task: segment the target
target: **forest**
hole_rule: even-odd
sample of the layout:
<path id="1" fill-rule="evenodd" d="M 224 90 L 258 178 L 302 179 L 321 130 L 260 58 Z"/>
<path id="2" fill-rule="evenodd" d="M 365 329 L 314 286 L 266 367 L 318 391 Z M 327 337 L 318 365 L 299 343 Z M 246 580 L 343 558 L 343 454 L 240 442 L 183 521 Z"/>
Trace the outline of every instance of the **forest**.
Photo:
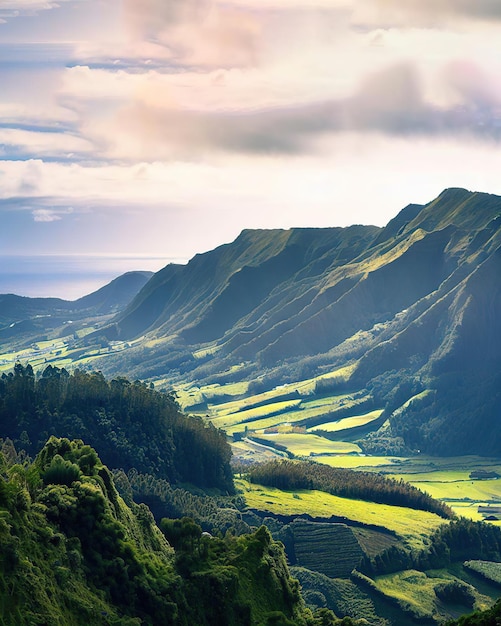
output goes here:
<path id="1" fill-rule="evenodd" d="M 291 578 L 281 544 L 274 542 L 265 527 L 238 537 L 229 534 L 223 538 L 203 534 L 201 528 L 190 519 L 163 519 L 159 529 L 146 505 L 125 504 L 115 488 L 111 474 L 93 449 L 82 442 L 51 437 L 33 462 L 12 463 L 0 453 L 0 623 L 6 626 L 30 626 L 34 624 L 136 626 L 142 625 L 203 626 L 327 626 L 340 623 L 330 612 L 324 611 L 315 616 L 304 606 L 297 581 Z"/>
<path id="2" fill-rule="evenodd" d="M 224 434 L 202 419 L 183 415 L 171 394 L 158 392 L 145 383 L 120 377 L 108 380 L 99 372 L 86 372 L 78 369 L 70 374 L 65 369 L 48 365 L 37 377 L 30 365 L 17 363 L 13 371 L 0 377 L 0 408 L 1 438 L 12 440 L 17 450 L 23 450 L 33 457 L 52 435 L 82 440 L 96 449 L 105 464 L 113 468 L 121 468 L 126 472 L 133 468 L 173 482 L 191 483 L 200 487 L 216 488 L 229 493 L 234 492 L 230 466 L 231 450 Z"/>

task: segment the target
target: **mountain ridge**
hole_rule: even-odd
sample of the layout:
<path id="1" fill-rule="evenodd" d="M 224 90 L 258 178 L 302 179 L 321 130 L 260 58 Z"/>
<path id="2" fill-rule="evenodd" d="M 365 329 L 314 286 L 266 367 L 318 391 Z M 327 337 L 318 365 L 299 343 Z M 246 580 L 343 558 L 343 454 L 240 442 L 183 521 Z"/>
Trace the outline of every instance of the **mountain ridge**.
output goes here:
<path id="1" fill-rule="evenodd" d="M 243 231 L 235 241 L 194 257 L 186 266 L 168 266 L 155 275 L 104 331 L 111 338 L 138 341 L 142 362 L 134 371 L 147 376 L 207 382 L 224 380 L 224 372 L 239 366 L 241 374 L 232 374 L 232 380 L 266 380 L 289 382 L 350 364 L 354 370 L 348 384 L 357 388 L 375 388 L 372 382 L 394 370 L 401 385 L 413 379 L 412 388 L 421 386 L 434 392 L 433 408 L 441 417 L 447 414 L 447 399 L 440 380 L 457 372 L 465 376 L 497 366 L 500 360 L 498 341 L 501 336 L 501 303 L 497 278 L 500 269 L 501 223 L 501 197 L 453 187 L 425 205 L 409 204 L 383 228 L 371 226 L 336 228 Z M 437 437 L 426 434 L 432 428 L 424 415 L 422 424 L 411 432 L 399 426 L 411 447 L 445 452 Z M 376 399 L 385 406 L 393 392 L 385 382 Z M 471 451 L 466 440 L 453 451 L 464 453 Z M 110 372 L 121 363 L 109 361 Z M 148 349 L 141 337 L 151 343 Z"/>
<path id="2" fill-rule="evenodd" d="M 115 314 L 127 305 L 154 274 L 149 271 L 130 271 L 119 276 L 97 290 L 73 301 L 56 298 L 36 298 L 11 294 L 0 294 L 0 340 L 5 340 L 18 334 L 42 332 L 47 329 L 55 328 L 61 324 L 66 323 L 69 315 L 76 320 L 88 317 Z"/>
<path id="3" fill-rule="evenodd" d="M 99 369 L 108 375 L 124 374 L 171 387 L 191 385 L 200 387 L 240 381 L 248 389 L 270 390 L 281 384 L 294 384 L 342 369 L 350 373 L 343 384 L 383 410 L 381 431 L 358 443 L 369 451 L 387 450 L 388 437 L 403 438 L 407 448 L 442 454 L 496 453 L 496 441 L 501 441 L 501 429 L 494 418 L 501 409 L 501 392 L 497 374 L 501 360 L 501 297 L 498 277 L 501 273 L 501 197 L 452 187 L 427 204 L 408 204 L 384 227 L 357 225 L 347 227 L 244 230 L 235 240 L 192 258 L 186 265 L 168 265 L 152 276 L 123 309 L 113 317 L 102 316 L 92 332 L 83 332 L 73 350 L 78 364 L 78 349 L 93 364 L 92 348 L 99 348 Z M 482 443 L 476 432 L 486 424 L 493 428 L 492 436 Z M 453 421 L 462 424 L 462 432 L 453 438 L 447 435 Z M 414 395 L 426 392 L 426 405 L 410 401 Z M 21 325 L 0 333 L 24 333 Z"/>

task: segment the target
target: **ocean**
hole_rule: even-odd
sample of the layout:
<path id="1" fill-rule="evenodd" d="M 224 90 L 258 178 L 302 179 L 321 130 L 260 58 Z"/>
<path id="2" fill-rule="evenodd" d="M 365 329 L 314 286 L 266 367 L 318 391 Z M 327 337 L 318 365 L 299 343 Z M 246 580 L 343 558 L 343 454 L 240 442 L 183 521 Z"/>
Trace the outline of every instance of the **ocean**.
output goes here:
<path id="1" fill-rule="evenodd" d="M 96 290 L 105 285 L 118 276 L 128 271 L 139 270 L 158 271 L 170 262 L 185 264 L 186 260 L 161 257 L 130 255 L 117 256 L 69 255 L 48 255 L 26 256 L 0 255 L 0 294 L 12 293 L 17 295 L 33 297 L 54 297 L 70 300 L 75 300 Z"/>

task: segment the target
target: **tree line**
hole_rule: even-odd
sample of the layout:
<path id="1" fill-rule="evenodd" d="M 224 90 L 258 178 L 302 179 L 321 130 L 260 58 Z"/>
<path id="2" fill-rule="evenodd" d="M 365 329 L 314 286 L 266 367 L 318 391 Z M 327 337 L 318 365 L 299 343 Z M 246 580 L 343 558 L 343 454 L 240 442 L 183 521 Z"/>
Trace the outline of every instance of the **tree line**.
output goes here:
<path id="1" fill-rule="evenodd" d="M 376 473 L 357 471 L 347 469 L 335 468 L 312 462 L 284 460 L 267 462 L 250 467 L 248 473 L 249 480 L 254 483 L 286 490 L 314 489 L 324 491 L 333 495 L 350 498 L 397 506 L 402 506 L 434 513 L 446 519 L 450 518 L 454 515 L 449 507 L 402 480 L 391 479 Z"/>
<path id="2" fill-rule="evenodd" d="M 452 563 L 473 559 L 493 561 L 497 562 L 501 561 L 501 529 L 491 524 L 461 517 L 438 527 L 430 537 L 428 546 L 422 550 L 414 553 L 397 546 L 393 546 L 372 558 L 365 557 L 358 568 L 362 573 L 372 576 L 387 574 L 408 569 L 415 569 L 423 571 L 430 569 L 439 569 L 447 567 Z"/>

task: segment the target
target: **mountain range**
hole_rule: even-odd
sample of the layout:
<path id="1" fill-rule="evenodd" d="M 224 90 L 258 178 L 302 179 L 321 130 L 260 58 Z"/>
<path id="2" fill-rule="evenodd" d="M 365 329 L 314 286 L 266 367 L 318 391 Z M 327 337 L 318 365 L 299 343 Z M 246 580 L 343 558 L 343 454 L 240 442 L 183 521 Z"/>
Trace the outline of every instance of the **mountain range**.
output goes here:
<path id="1" fill-rule="evenodd" d="M 106 285 L 94 292 L 73 301 L 64 300 L 59 298 L 33 298 L 10 294 L 0 294 L 0 340 L 7 340 L 14 337 L 41 333 L 49 329 L 54 329 L 66 323 L 71 316 L 71 322 L 91 317 L 115 314 L 126 306 L 152 276 L 154 272 L 144 271 L 130 271 L 116 278 Z"/>
<path id="2" fill-rule="evenodd" d="M 501 197 L 452 187 L 426 205 L 410 204 L 384 227 L 355 225 L 345 228 L 295 228 L 287 230 L 244 230 L 235 241 L 194 257 L 185 265 L 170 264 L 145 281 L 106 324 L 85 338 L 90 343 L 98 336 L 127 343 L 127 349 L 100 359 L 99 368 L 110 374 L 124 372 L 129 376 L 206 384 L 245 380 L 257 391 L 350 367 L 349 379 L 338 382 L 341 388 L 370 394 L 375 406 L 384 407 L 384 428 L 370 435 L 365 444 L 368 451 L 391 451 L 392 442 L 403 441 L 406 448 L 440 454 L 496 454 L 501 443 Z M 100 311 L 112 311 L 108 303 Z"/>

